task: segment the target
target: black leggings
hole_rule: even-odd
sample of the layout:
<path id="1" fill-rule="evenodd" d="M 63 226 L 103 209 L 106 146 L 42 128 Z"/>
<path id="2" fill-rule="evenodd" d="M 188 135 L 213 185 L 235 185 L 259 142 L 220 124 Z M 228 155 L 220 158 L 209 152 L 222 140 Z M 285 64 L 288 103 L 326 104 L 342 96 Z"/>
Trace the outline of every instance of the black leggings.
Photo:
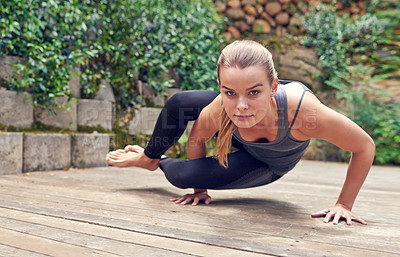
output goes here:
<path id="1" fill-rule="evenodd" d="M 228 155 L 228 169 L 221 166 L 216 157 L 210 157 L 192 160 L 185 160 L 169 158 L 161 158 L 160 166 L 169 182 L 175 186 L 181 188 L 216 189 L 229 189 L 246 188 L 264 185 L 272 182 L 282 177 L 276 174 L 264 163 L 254 158 L 242 148 L 242 144 L 233 138 L 232 144 L 240 150 Z M 176 94 L 167 101 L 158 118 L 153 134 L 144 151 L 147 156 L 154 159 L 158 159 L 170 147 L 175 144 L 183 133 L 187 125 L 188 121 L 196 120 L 204 107 L 211 103 L 218 93 L 209 91 L 204 91 L 194 90 L 192 91 L 186 91 Z"/>

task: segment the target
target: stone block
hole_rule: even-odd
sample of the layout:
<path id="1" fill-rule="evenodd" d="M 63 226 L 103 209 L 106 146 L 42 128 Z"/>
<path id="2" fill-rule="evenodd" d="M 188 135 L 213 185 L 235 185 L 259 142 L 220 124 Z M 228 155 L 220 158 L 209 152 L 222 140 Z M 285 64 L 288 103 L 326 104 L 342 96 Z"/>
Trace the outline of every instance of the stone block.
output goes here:
<path id="1" fill-rule="evenodd" d="M 30 94 L 26 95 L 20 94 L 14 91 L 4 90 L 0 90 L 0 125 L 13 126 L 19 128 L 30 128 L 33 123 L 33 105 L 32 98 Z"/>
<path id="2" fill-rule="evenodd" d="M 77 100 L 73 99 L 68 102 L 68 97 L 56 97 L 56 103 L 64 107 L 56 108 L 55 113 L 49 113 L 49 110 L 40 108 L 42 107 L 37 106 L 35 110 L 35 121 L 45 125 L 60 128 L 69 129 L 75 131 L 77 130 Z"/>
<path id="3" fill-rule="evenodd" d="M 305 81 L 305 77 L 306 78 L 308 74 L 304 70 L 300 69 L 296 69 L 291 67 L 282 66 L 284 67 L 280 67 L 277 71 L 281 79 L 287 80 L 291 80 L 298 81 L 305 83 L 307 85 L 309 85 L 310 81 Z"/>
<path id="4" fill-rule="evenodd" d="M 168 101 L 173 95 L 175 95 L 177 93 L 179 93 L 183 91 L 177 88 L 167 88 L 163 91 L 165 92 L 167 96 L 166 97 Z"/>
<path id="5" fill-rule="evenodd" d="M 71 139 L 70 135 L 66 134 L 24 134 L 23 157 L 23 172 L 39 171 L 54 170 L 61 169 L 70 168 L 71 164 Z"/>
<path id="6" fill-rule="evenodd" d="M 80 86 L 80 66 L 70 67 L 70 76 L 69 85 L 71 92 L 71 96 L 76 98 L 80 98 L 81 97 Z"/>
<path id="7" fill-rule="evenodd" d="M 3 86 L 7 87 L 9 82 L 11 81 L 12 77 L 14 71 L 12 65 L 18 62 L 22 64 L 26 64 L 28 59 L 24 58 L 15 56 L 3 56 L 5 57 L 0 57 L 0 87 Z"/>
<path id="8" fill-rule="evenodd" d="M 94 99 L 97 100 L 103 100 L 115 103 L 115 97 L 111 86 L 109 82 L 105 80 L 102 80 L 100 84 L 101 85 L 99 91 Z"/>
<path id="9" fill-rule="evenodd" d="M 116 102 L 114 93 L 111 85 L 108 81 L 104 80 L 102 80 L 100 89 L 98 93 L 94 99 L 97 100 L 101 100 L 108 101 L 112 103 L 112 125 L 114 129 L 114 127 L 116 116 Z"/>
<path id="10" fill-rule="evenodd" d="M 112 103 L 108 101 L 101 100 L 79 99 L 78 102 L 77 114 L 78 126 L 98 127 L 99 126 L 107 130 L 112 130 L 112 122 L 113 118 Z"/>
<path id="11" fill-rule="evenodd" d="M 71 145 L 72 149 L 71 155 L 72 161 L 72 166 L 79 168 L 99 167 L 106 166 L 105 157 L 109 151 L 110 141 L 110 136 L 107 134 L 103 134 L 93 133 L 91 134 L 80 134 L 72 135 Z"/>
<path id="12" fill-rule="evenodd" d="M 296 59 L 288 57 L 288 56 L 283 55 L 279 57 L 279 66 L 295 68 L 293 69 L 299 69 L 303 63 L 301 60 Z"/>
<path id="13" fill-rule="evenodd" d="M 0 133 L 0 175 L 7 174 L 17 174 L 22 172 L 23 160 L 23 133 Z"/>
<path id="14" fill-rule="evenodd" d="M 138 133 L 147 135 L 151 135 L 153 132 L 154 127 L 162 109 L 158 108 L 142 107 L 142 108 L 135 110 L 135 112 L 134 117 L 129 126 L 129 134 L 133 135 Z M 166 126 L 169 124 L 165 124 Z"/>
<path id="15" fill-rule="evenodd" d="M 161 92 L 156 92 L 156 90 L 155 89 L 145 85 L 143 85 L 142 88 L 142 104 L 145 106 L 157 107 L 156 106 L 160 107 L 164 106 L 165 102 L 165 100 Z"/>

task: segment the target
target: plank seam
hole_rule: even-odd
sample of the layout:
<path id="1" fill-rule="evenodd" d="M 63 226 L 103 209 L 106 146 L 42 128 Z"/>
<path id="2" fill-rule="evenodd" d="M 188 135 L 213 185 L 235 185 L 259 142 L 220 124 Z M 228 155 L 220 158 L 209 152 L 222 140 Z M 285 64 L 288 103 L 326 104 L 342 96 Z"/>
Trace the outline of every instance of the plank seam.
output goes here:
<path id="1" fill-rule="evenodd" d="M 2 243 L 1 241 L 0 244 L 1 245 L 6 246 L 12 248 L 28 252 L 37 254 L 39 255 L 52 257 L 53 256 L 49 255 L 42 253 L 37 252 L 30 250 L 25 249 L 18 247 Z"/>

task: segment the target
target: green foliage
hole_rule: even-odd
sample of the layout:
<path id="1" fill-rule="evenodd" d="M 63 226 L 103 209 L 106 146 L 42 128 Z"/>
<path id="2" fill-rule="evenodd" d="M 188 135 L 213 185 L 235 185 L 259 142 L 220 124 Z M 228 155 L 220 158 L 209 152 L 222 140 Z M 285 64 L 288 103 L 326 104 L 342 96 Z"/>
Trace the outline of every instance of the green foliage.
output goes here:
<path id="1" fill-rule="evenodd" d="M 377 98 L 371 99 L 371 101 L 366 100 L 374 91 L 368 87 L 372 80 L 371 76 L 374 69 L 372 67 L 361 64 L 358 64 L 353 66 L 346 66 L 344 71 L 335 71 L 334 75 L 330 79 L 326 81 L 326 84 L 337 89 L 336 94 L 336 99 L 346 99 L 346 107 L 344 110 L 350 118 L 365 129 L 368 130 L 373 126 L 375 119 L 374 106 L 378 104 Z"/>
<path id="2" fill-rule="evenodd" d="M 385 164 L 389 163 L 397 165 L 400 165 L 400 105 L 392 102 L 389 102 L 384 105 L 380 106 L 376 106 L 376 117 L 373 131 L 371 135 L 373 136 L 377 149 L 375 161 L 378 164 Z"/>
<path id="3" fill-rule="evenodd" d="M 212 2 L 207 0 L 184 1 L 176 0 L 165 1 L 159 0 L 100 0 L 92 1 L 62 0 L 32 0 L 28 2 L 20 0 L 0 1 L 0 51 L 1 55 L 13 55 L 27 58 L 27 64 L 16 64 L 17 69 L 22 78 L 20 81 L 15 78 L 9 86 L 12 90 L 33 92 L 34 103 L 46 106 L 52 106 L 54 97 L 71 94 L 68 84 L 70 76 L 70 68 L 79 65 L 81 70 L 81 90 L 84 97 L 92 97 L 97 93 L 101 80 L 106 79 L 110 81 L 119 100 L 125 106 L 133 105 L 138 102 L 136 83 L 141 80 L 159 91 L 174 84 L 173 78 L 178 78 L 182 89 L 209 89 L 216 88 L 216 78 L 215 65 L 222 39 L 220 31 L 223 25 Z"/>
<path id="4" fill-rule="evenodd" d="M 378 19 L 384 20 L 387 24 L 386 28 L 382 36 L 378 40 L 381 50 L 385 54 L 381 55 L 374 55 L 375 59 L 377 63 L 375 74 L 384 74 L 394 72 L 400 69 L 400 35 L 398 31 L 400 22 L 400 2 L 397 2 L 397 6 L 392 5 L 392 9 L 386 9 L 375 12 Z"/>
<path id="5" fill-rule="evenodd" d="M 216 89 L 216 73 L 215 68 L 219 49 L 222 42 L 221 29 L 223 24 L 217 14 L 213 3 L 206 0 L 188 1 L 173 0 L 169 1 L 155 0 L 121 0 L 116 4 L 102 7 L 105 15 L 109 19 L 102 22 L 106 31 L 114 31 L 108 35 L 101 36 L 100 42 L 120 42 L 111 47 L 112 52 L 109 52 L 112 75 L 124 74 L 124 78 L 113 77 L 112 81 L 117 82 L 119 91 L 125 92 L 123 102 L 127 104 L 132 86 L 132 78 L 136 77 L 159 91 L 174 84 L 174 78 L 179 77 L 181 89 Z"/>
<path id="6" fill-rule="evenodd" d="M 346 104 L 342 111 L 365 130 L 374 140 L 376 147 L 375 163 L 380 164 L 385 164 L 390 163 L 400 165 L 400 118 L 399 114 L 400 107 L 392 101 L 382 100 L 389 95 L 384 92 L 377 89 L 372 89 L 368 86 L 377 80 L 381 79 L 377 76 L 372 77 L 374 67 L 359 64 L 352 66 L 348 66 L 344 72 L 336 71 L 334 76 L 332 76 L 330 80 L 326 81 L 326 84 L 337 89 L 336 96 L 339 99 L 345 99 Z"/>
<path id="7" fill-rule="evenodd" d="M 17 73 L 21 74 L 21 81 L 15 80 L 10 83 L 9 88 L 18 91 L 28 91 L 33 93 L 34 99 L 34 104 L 40 104 L 46 106 L 54 105 L 53 99 L 58 96 L 69 95 L 70 91 L 68 86 L 69 76 L 69 70 L 73 60 L 69 57 L 72 52 L 79 47 L 87 29 L 85 18 L 91 17 L 88 15 L 82 15 L 82 10 L 78 1 L 30 1 L 29 4 L 19 0 L 12 1 L 1 1 L 0 6 L 0 12 L 3 16 L 0 20 L 0 51 L 1 55 L 10 55 L 24 57 L 27 59 L 27 64 L 16 63 Z"/>
<path id="8" fill-rule="evenodd" d="M 320 65 L 324 74 L 322 78 L 325 84 L 336 90 L 336 99 L 345 99 L 345 105 L 342 111 L 371 135 L 376 145 L 376 153 L 375 164 L 400 164 L 400 143 L 399 139 L 400 129 L 399 104 L 392 101 L 384 100 L 384 92 L 369 87 L 372 83 L 390 76 L 390 73 L 399 69 L 398 35 L 394 34 L 396 24 L 400 24 L 398 10 L 385 10 L 372 14 L 367 14 L 353 20 L 345 16 L 339 18 L 333 8 L 326 5 L 320 5 L 313 10 L 305 20 L 305 26 L 307 30 L 307 35 L 304 39 L 304 44 L 309 47 L 314 47 L 316 52 L 320 57 Z M 377 7 L 380 1 L 373 1 Z M 384 55 L 378 53 L 384 51 Z"/>
<path id="9" fill-rule="evenodd" d="M 368 63 L 370 53 L 376 51 L 378 46 L 377 42 L 384 31 L 386 22 L 382 20 L 378 20 L 376 16 L 369 14 L 361 16 L 354 20 L 350 19 L 348 16 L 338 17 L 333 7 L 322 4 L 315 7 L 310 14 L 304 19 L 304 25 L 307 30 L 307 34 L 304 38 L 304 45 L 307 47 L 315 47 L 316 54 L 320 57 L 320 65 L 324 72 L 322 79 L 330 78 L 337 71 L 344 71 L 346 66 L 356 63 Z"/>

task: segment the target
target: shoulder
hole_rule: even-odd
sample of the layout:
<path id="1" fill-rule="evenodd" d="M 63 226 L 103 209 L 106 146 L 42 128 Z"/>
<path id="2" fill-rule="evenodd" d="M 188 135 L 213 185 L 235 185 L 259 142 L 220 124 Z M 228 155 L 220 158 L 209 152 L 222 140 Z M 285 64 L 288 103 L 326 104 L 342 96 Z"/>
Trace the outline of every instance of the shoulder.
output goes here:
<path id="1" fill-rule="evenodd" d="M 304 88 L 300 83 L 291 83 L 285 85 L 285 90 L 287 94 L 288 102 L 288 119 L 290 125 L 298 108 L 298 114 L 292 128 L 292 134 L 301 135 L 307 138 L 315 138 L 324 139 L 329 141 L 333 135 L 339 133 L 335 133 L 338 129 L 342 129 L 346 130 L 353 125 L 353 122 L 349 120 L 346 116 L 330 108 L 321 102 L 315 95 L 308 91 L 304 92 Z M 299 105 L 300 99 L 302 104 Z M 304 93 L 302 100 L 301 98 Z"/>
<path id="2" fill-rule="evenodd" d="M 305 91 L 304 87 L 299 83 L 293 82 L 283 86 L 287 95 L 288 111 L 287 109 L 289 126 L 291 124 L 298 109 L 297 116 L 292 128 L 291 132 L 294 137 L 303 140 L 311 138 L 316 138 L 321 130 L 324 130 L 323 126 L 338 118 L 333 110 L 326 106 L 312 93 L 308 91 Z M 301 104 L 299 104 L 301 100 Z"/>
<path id="3" fill-rule="evenodd" d="M 296 120 L 305 114 L 310 113 L 314 113 L 317 109 L 322 107 L 322 104 L 312 92 L 306 91 L 302 84 L 298 82 L 291 82 L 282 86 L 286 92 L 287 98 L 287 109 L 289 124 L 292 121 L 299 106 L 300 100 L 301 103 L 298 114 L 298 118 Z"/>

